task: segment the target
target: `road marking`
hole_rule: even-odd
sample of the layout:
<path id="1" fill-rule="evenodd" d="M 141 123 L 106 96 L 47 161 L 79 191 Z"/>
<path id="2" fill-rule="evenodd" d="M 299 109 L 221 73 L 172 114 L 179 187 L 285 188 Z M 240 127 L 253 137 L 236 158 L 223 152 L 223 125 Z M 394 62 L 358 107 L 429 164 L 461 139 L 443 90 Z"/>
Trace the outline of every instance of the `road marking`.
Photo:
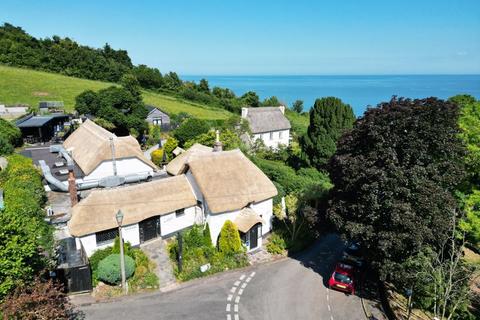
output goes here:
<path id="1" fill-rule="evenodd" d="M 238 313 L 238 304 L 235 304 L 234 307 L 234 312 Z"/>
<path id="2" fill-rule="evenodd" d="M 238 295 L 242 295 L 243 293 L 243 289 L 239 289 L 238 294 Z"/>
<path id="3" fill-rule="evenodd" d="M 250 277 L 254 277 L 256 273 L 257 272 L 252 272 L 250 275 Z"/>
<path id="4" fill-rule="evenodd" d="M 229 294 L 227 298 L 227 301 L 231 301 L 233 297 L 233 295 Z"/>
<path id="5" fill-rule="evenodd" d="M 247 283 L 251 281 L 252 278 L 250 277 L 249 276 L 246 280 Z"/>
<path id="6" fill-rule="evenodd" d="M 330 319 L 333 320 L 334 320 L 333 316 L 330 316 Z"/>
<path id="7" fill-rule="evenodd" d="M 231 307 L 230 303 L 227 303 L 226 308 L 226 312 L 230 312 Z"/>
<path id="8" fill-rule="evenodd" d="M 247 285 L 247 283 L 244 282 L 241 287 L 243 290 Z"/>
<path id="9" fill-rule="evenodd" d="M 243 280 L 245 278 L 245 274 L 243 274 L 240 276 L 240 280 Z"/>
<path id="10" fill-rule="evenodd" d="M 235 320 L 239 320 L 239 315 L 237 314 L 235 314 L 234 317 Z M 332 318 L 332 320 L 333 320 L 333 319 Z"/>
<path id="11" fill-rule="evenodd" d="M 327 301 L 329 301 L 329 295 L 328 294 L 326 295 Z"/>
<path id="12" fill-rule="evenodd" d="M 329 311 L 331 311 L 331 308 L 329 304 L 327 306 Z"/>
<path id="13" fill-rule="evenodd" d="M 229 314 L 227 314 L 227 320 L 231 320 L 231 315 Z"/>
<path id="14" fill-rule="evenodd" d="M 235 287 L 232 287 L 230 291 L 231 293 L 235 293 L 235 292 L 237 288 L 238 287 L 233 286 Z"/>
<path id="15" fill-rule="evenodd" d="M 237 296 L 235 299 L 235 303 L 238 304 L 240 299 L 240 296 Z"/>
<path id="16" fill-rule="evenodd" d="M 234 284 L 234 286 L 238 286 L 241 282 L 242 281 L 237 280 Z"/>

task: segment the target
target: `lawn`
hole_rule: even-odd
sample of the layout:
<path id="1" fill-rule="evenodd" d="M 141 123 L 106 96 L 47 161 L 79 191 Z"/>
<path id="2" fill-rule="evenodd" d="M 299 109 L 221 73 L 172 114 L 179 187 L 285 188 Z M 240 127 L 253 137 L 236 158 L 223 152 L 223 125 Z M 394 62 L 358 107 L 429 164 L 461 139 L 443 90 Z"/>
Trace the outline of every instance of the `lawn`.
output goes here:
<path id="1" fill-rule="evenodd" d="M 26 104 L 32 106 L 37 106 L 39 101 L 50 101 L 59 100 L 64 102 L 67 111 L 72 111 L 75 103 L 75 97 L 83 91 L 89 89 L 96 91 L 114 84 L 105 82 L 82 79 L 51 73 L 18 68 L 9 67 L 0 65 L 0 104 Z M 147 104 L 152 104 L 171 114 L 176 114 L 180 112 L 185 112 L 199 118 L 212 120 L 228 118 L 231 114 L 227 111 L 222 109 L 214 108 L 199 104 L 188 102 L 165 95 L 152 92 L 143 92 L 144 99 Z"/>

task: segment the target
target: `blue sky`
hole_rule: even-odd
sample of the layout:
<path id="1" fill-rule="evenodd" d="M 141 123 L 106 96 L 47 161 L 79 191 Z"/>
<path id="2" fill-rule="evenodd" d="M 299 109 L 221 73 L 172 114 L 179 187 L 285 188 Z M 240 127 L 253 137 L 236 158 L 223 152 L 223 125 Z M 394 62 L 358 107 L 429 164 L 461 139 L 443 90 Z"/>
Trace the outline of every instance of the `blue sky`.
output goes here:
<path id="1" fill-rule="evenodd" d="M 225 1 L 176 1 L 172 0 L 156 1 L 89 1 L 22 1 L 0 0 L 0 22 L 7 22 L 20 26 L 35 37 L 45 37 L 53 35 L 68 36 L 83 44 L 98 47 L 107 42 L 113 47 L 127 49 L 134 63 L 158 67 L 163 72 L 173 70 L 183 75 L 196 74 L 212 75 L 245 74 L 449 74 L 480 74 L 480 0 L 394 0 L 288 1 Z"/>

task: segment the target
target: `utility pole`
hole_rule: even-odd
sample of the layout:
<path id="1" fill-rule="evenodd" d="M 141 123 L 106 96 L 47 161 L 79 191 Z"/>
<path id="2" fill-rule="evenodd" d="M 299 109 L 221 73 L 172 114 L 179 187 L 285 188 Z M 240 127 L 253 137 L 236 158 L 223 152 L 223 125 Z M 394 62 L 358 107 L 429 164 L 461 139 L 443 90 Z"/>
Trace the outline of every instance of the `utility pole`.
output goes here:
<path id="1" fill-rule="evenodd" d="M 109 138 L 111 147 L 112 161 L 113 170 L 114 176 L 117 176 L 117 171 L 115 155 L 115 147 L 113 139 L 113 137 L 111 137 Z"/>

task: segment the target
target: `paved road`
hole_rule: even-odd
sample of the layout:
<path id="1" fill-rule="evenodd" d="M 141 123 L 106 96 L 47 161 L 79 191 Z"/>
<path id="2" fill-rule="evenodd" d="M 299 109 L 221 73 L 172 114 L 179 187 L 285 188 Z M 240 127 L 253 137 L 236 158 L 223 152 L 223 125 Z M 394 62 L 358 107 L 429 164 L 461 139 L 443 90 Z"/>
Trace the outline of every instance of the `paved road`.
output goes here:
<path id="1" fill-rule="evenodd" d="M 144 296 L 130 297 L 120 301 L 82 307 L 86 319 L 184 319 L 207 320 L 223 319 L 232 320 L 257 320 L 264 319 L 287 320 L 302 319 L 348 320 L 365 319 L 359 298 L 327 289 L 326 283 L 336 260 L 342 249 L 341 241 L 334 234 L 325 237 L 303 255 L 263 265 L 226 273 L 190 283 L 180 289 L 166 293 L 157 293 Z"/>

